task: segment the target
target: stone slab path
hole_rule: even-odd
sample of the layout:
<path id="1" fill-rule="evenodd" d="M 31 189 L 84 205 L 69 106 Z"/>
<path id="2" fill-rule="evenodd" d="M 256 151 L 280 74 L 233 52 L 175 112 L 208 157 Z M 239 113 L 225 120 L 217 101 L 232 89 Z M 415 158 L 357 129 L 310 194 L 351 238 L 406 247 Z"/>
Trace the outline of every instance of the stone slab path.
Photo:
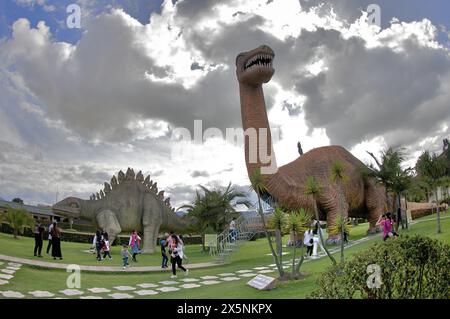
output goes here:
<path id="1" fill-rule="evenodd" d="M 194 289 L 211 285 L 224 284 L 222 283 L 244 280 L 249 280 L 261 273 L 276 273 L 277 270 L 274 264 L 269 264 L 249 269 L 240 269 L 233 272 L 221 273 L 216 275 L 202 276 L 198 278 L 188 277 L 177 278 L 170 280 L 155 282 L 154 283 L 148 282 L 139 283 L 134 286 L 117 286 L 105 288 L 101 287 L 82 289 L 66 289 L 52 292 L 48 291 L 40 291 L 19 292 L 6 289 L 9 280 L 13 278 L 14 274 L 2 274 L 2 279 L 5 283 L 1 288 L 6 288 L 4 291 L 0 289 L 0 296 L 7 298 L 52 298 L 59 299 L 67 297 L 85 299 L 132 299 L 136 297 L 144 297 L 151 298 L 151 296 L 163 293 L 168 293 L 176 291 Z M 10 270 L 14 272 L 19 271 L 22 265 L 19 258 L 15 258 L 7 264 L 1 263 L 0 270 Z M 351 242 L 345 246 L 345 249 L 361 243 L 376 237 L 376 236 L 362 238 Z M 317 257 L 310 257 L 304 260 L 304 264 L 314 260 L 326 257 L 325 252 L 320 252 Z M 292 260 L 285 260 L 283 263 L 283 268 L 288 268 L 292 265 Z M 337 247 L 330 250 L 330 253 L 335 253 L 341 249 Z M 108 268 L 121 268 L 119 267 L 105 267 Z M 189 265 L 191 269 L 193 265 Z M 158 267 L 158 271 L 162 270 Z M 61 264 L 56 265 L 61 266 Z"/>
<path id="2" fill-rule="evenodd" d="M 99 272 L 129 272 L 134 273 L 151 272 L 155 272 L 168 271 L 158 266 L 144 266 L 130 267 L 125 269 L 125 271 L 122 267 L 106 266 L 97 266 L 79 265 L 82 271 Z M 33 260 L 22 258 L 13 257 L 5 255 L 0 255 L 0 260 L 8 261 L 11 262 L 10 268 L 15 268 L 14 265 L 20 264 L 24 264 L 34 266 L 51 269 L 61 269 L 66 270 L 69 264 L 57 263 L 43 261 L 37 260 Z M 204 263 L 199 263 L 189 264 L 189 269 L 196 269 L 212 267 L 223 265 L 223 264 L 216 262 L 206 262 Z M 9 274 L 13 273 L 16 269 L 2 269 L 0 271 L 4 273 Z"/>

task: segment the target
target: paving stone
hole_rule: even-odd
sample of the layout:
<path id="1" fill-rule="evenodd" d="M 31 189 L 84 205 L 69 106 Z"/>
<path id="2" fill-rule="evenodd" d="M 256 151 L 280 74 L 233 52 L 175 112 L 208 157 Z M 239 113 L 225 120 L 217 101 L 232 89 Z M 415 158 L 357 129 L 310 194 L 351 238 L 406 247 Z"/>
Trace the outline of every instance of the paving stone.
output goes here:
<path id="1" fill-rule="evenodd" d="M 184 284 L 180 286 L 181 288 L 190 289 L 194 288 L 201 287 L 201 285 L 195 284 Z"/>
<path id="2" fill-rule="evenodd" d="M 238 277 L 222 277 L 224 278 L 220 278 L 225 281 L 229 281 L 240 280 L 240 278 Z"/>
<path id="3" fill-rule="evenodd" d="M 23 293 L 12 291 L 0 291 L 0 292 L 4 297 L 9 298 L 23 298 L 26 296 L 22 294 Z"/>
<path id="4" fill-rule="evenodd" d="M 11 274 L 11 275 L 15 273 L 16 271 L 17 270 L 7 269 L 1 269 L 0 271 L 7 274 Z"/>
<path id="5" fill-rule="evenodd" d="M 156 289 L 162 292 L 169 292 L 176 291 L 180 290 L 180 288 L 174 287 L 160 287 L 162 288 L 158 288 Z"/>
<path id="6" fill-rule="evenodd" d="M 274 271 L 271 269 L 266 269 L 264 270 L 258 271 L 259 274 L 268 273 L 270 273 Z"/>
<path id="7" fill-rule="evenodd" d="M 263 266 L 265 267 L 258 267 L 252 268 L 255 270 L 261 270 L 269 268 L 267 267 Z"/>
<path id="8" fill-rule="evenodd" d="M 103 297 L 97 296 L 81 296 L 80 299 L 103 299 Z"/>
<path id="9" fill-rule="evenodd" d="M 82 291 L 74 289 L 64 289 L 66 290 L 61 290 L 60 293 L 61 293 L 68 296 L 82 295 L 83 293 Z"/>
<path id="10" fill-rule="evenodd" d="M 251 270 L 240 270 L 235 273 L 249 273 L 253 271 Z"/>
<path id="11" fill-rule="evenodd" d="M 14 267 L 20 267 L 23 265 L 19 263 L 9 262 L 8 265 Z"/>
<path id="12" fill-rule="evenodd" d="M 287 269 L 292 267 L 289 265 L 285 265 L 287 266 L 283 266 L 283 269 Z"/>
<path id="13" fill-rule="evenodd" d="M 200 279 L 192 278 L 185 278 L 181 279 L 181 281 L 186 282 L 198 282 L 199 280 Z"/>
<path id="14" fill-rule="evenodd" d="M 220 277 L 217 276 L 203 276 L 199 278 L 201 278 L 207 280 L 216 279 Z"/>
<path id="15" fill-rule="evenodd" d="M 9 283 L 9 281 L 0 279 L 0 285 L 4 285 Z"/>
<path id="16" fill-rule="evenodd" d="M 10 269 L 15 271 L 20 270 L 20 267 L 17 267 L 7 266 L 6 269 Z"/>
<path id="17" fill-rule="evenodd" d="M 114 299 L 130 299 L 135 297 L 131 295 L 126 293 L 116 293 L 108 295 L 110 296 Z"/>
<path id="18" fill-rule="evenodd" d="M 275 264 L 270 264 L 269 267 L 275 267 L 277 265 Z"/>
<path id="19" fill-rule="evenodd" d="M 214 280 L 213 280 L 208 280 L 200 282 L 201 284 L 208 285 L 218 284 L 222 282 Z"/>
<path id="20" fill-rule="evenodd" d="M 107 293 L 112 291 L 110 289 L 102 288 L 89 288 L 88 290 L 93 293 Z"/>
<path id="21" fill-rule="evenodd" d="M 158 294 L 158 292 L 154 290 L 137 290 L 139 291 L 135 291 L 135 293 L 141 296 L 154 295 Z"/>
<path id="22" fill-rule="evenodd" d="M 39 297 L 46 298 L 53 297 L 56 295 L 52 293 L 47 291 L 42 291 L 38 290 L 36 291 L 32 291 L 28 292 L 29 294 L 34 296 L 35 297 Z"/>
<path id="23" fill-rule="evenodd" d="M 151 283 L 144 283 L 136 285 L 142 288 L 154 288 L 158 287 L 158 285 Z"/>
<path id="24" fill-rule="evenodd" d="M 246 274 L 241 274 L 238 276 L 243 277 L 253 277 L 258 275 L 255 273 L 244 273 Z"/>
<path id="25" fill-rule="evenodd" d="M 117 286 L 113 288 L 120 291 L 129 291 L 134 290 L 137 288 L 130 286 Z"/>
<path id="26" fill-rule="evenodd" d="M 161 283 L 159 284 L 166 285 L 173 285 L 179 283 L 176 281 L 162 281 L 158 283 Z"/>
<path id="27" fill-rule="evenodd" d="M 233 273 L 220 273 L 222 274 L 218 274 L 218 276 L 226 276 L 224 277 L 232 276 L 235 274 Z"/>

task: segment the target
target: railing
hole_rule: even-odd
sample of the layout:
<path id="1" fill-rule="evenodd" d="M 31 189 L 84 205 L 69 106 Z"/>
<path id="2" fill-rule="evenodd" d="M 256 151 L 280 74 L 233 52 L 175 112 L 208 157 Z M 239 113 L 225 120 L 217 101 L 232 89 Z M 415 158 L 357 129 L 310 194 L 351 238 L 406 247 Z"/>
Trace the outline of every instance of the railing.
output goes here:
<path id="1" fill-rule="evenodd" d="M 247 241 L 251 240 L 258 232 L 264 231 L 260 216 L 249 217 L 247 218 L 241 215 L 236 221 L 236 225 L 235 238 L 229 228 L 226 229 L 221 233 L 217 235 L 217 247 L 210 247 L 210 254 L 215 257 L 219 262 L 224 263 L 230 261 L 232 254 L 238 250 L 240 245 Z M 264 217 L 268 218 L 269 214 Z"/>

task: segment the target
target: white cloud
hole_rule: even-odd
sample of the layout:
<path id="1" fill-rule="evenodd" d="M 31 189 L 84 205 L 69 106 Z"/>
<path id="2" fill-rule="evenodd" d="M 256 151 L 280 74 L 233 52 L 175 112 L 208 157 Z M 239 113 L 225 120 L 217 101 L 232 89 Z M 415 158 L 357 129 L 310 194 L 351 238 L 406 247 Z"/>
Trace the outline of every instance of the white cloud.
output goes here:
<path id="1" fill-rule="evenodd" d="M 83 195 L 98 189 L 103 181 L 97 172 L 114 173 L 129 166 L 157 176 L 158 186 L 167 189 L 175 205 L 181 205 L 195 186 L 219 181 L 224 185 L 231 181 L 240 185 L 248 184 L 242 146 L 230 145 L 218 139 L 210 139 L 201 145 L 178 142 L 170 137 L 174 127 L 185 127 L 191 130 L 196 119 L 203 119 L 203 127 L 240 127 L 241 123 L 234 59 L 238 52 L 266 43 L 275 49 L 275 76 L 265 90 L 271 125 L 281 128 L 282 138 L 274 146 L 279 166 L 297 158 L 297 141 L 301 141 L 304 151 L 332 143 L 343 144 L 362 160 L 368 160 L 366 152 L 390 145 L 404 145 L 412 155 L 428 145 L 436 150 L 443 136 L 449 135 L 448 88 L 450 84 L 450 64 L 448 50 L 437 43 L 435 26 L 428 20 L 395 23 L 381 30 L 366 23 L 365 13 L 356 21 L 342 19 L 342 8 L 351 5 L 346 1 L 331 12 L 327 6 L 315 7 L 293 0 L 265 1 L 192 1 L 164 2 L 161 14 L 152 13 L 149 23 L 143 24 L 117 8 L 97 16 L 91 2 L 83 0 L 84 32 L 78 44 L 56 42 L 44 21 L 32 27 L 27 19 L 19 19 L 12 25 L 13 37 L 0 43 L 0 77 L 9 79 L 17 94 L 16 104 L 0 104 L 0 119 L 8 118 L 7 124 L 0 126 L 0 140 L 38 150 L 43 156 L 44 166 L 35 165 L 29 157 L 12 164 L 11 156 L 3 154 L 7 160 L 0 169 L 12 173 L 0 182 L 0 191 L 8 188 L 8 195 L 14 192 L 13 174 L 24 166 L 23 183 L 37 183 L 39 167 L 44 167 L 50 172 L 38 193 L 43 196 L 45 188 L 58 183 L 69 192 Z M 29 133 L 9 111 L 16 107 L 27 123 L 44 136 Z M 83 163 L 89 163 L 95 180 L 85 181 L 81 176 Z M 17 185 L 31 194 L 33 189 Z M 62 171 L 72 172 L 67 177 Z M 51 144 L 42 141 L 51 138 Z"/>

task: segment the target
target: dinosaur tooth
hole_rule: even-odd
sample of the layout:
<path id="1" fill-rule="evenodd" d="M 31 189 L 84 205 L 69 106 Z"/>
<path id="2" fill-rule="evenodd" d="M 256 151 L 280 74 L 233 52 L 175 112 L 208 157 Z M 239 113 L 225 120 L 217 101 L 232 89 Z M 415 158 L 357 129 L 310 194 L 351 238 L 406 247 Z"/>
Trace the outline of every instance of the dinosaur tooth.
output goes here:
<path id="1" fill-rule="evenodd" d="M 104 194 L 103 190 L 100 190 L 99 195 L 100 193 L 100 198 L 104 198 L 105 196 L 105 192 Z"/>
<path id="2" fill-rule="evenodd" d="M 145 178 L 144 183 L 144 184 L 148 185 L 150 181 L 150 175 L 149 175 Z"/>
<path id="3" fill-rule="evenodd" d="M 100 196 L 98 192 L 96 194 L 96 199 L 99 200 L 100 198 Z"/>
<path id="4" fill-rule="evenodd" d="M 106 181 L 104 184 L 104 193 L 106 194 L 110 192 L 111 190 L 111 188 L 110 183 L 109 185 Z"/>

